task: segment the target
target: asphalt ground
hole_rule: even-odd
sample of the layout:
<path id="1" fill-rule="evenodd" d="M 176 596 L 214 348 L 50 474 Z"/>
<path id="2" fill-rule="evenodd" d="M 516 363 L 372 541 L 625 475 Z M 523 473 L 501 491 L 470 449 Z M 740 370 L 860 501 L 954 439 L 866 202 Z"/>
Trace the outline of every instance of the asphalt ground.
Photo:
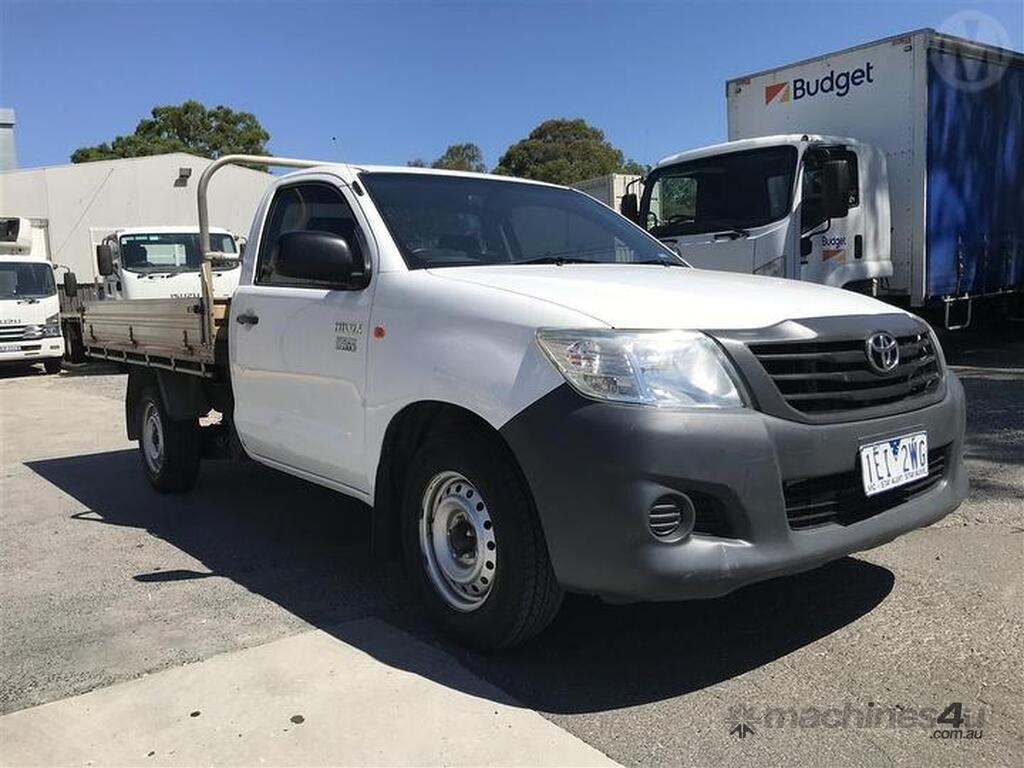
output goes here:
<path id="1" fill-rule="evenodd" d="M 465 688 L 465 677 L 442 664 L 424 668 L 358 630 L 369 619 L 382 621 L 453 657 L 501 699 L 531 709 L 620 763 L 631 765 L 1024 765 L 1024 636 L 1024 328 L 957 334 L 946 339 L 947 356 L 964 382 L 969 402 L 967 458 L 973 487 L 967 503 L 940 523 L 812 572 L 760 584 L 714 601 L 612 606 L 590 598 L 570 597 L 550 631 L 521 648 L 488 657 L 451 645 L 431 632 L 395 564 L 376 562 L 369 553 L 368 509 L 335 494 L 253 464 L 205 464 L 197 491 L 182 497 L 159 497 L 147 486 L 123 427 L 124 375 L 94 365 L 47 377 L 39 371 L 0 371 L 0 712 L 8 713 L 300 634 L 314 628 L 383 662 L 453 689 Z M 934 720 L 942 712 L 967 716 L 958 729 Z"/>

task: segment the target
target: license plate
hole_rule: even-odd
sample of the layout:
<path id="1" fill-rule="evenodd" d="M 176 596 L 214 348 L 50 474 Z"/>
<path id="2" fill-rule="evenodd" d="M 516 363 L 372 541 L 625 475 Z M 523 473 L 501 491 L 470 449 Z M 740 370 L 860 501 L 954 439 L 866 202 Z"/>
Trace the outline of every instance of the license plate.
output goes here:
<path id="1" fill-rule="evenodd" d="M 16 344 L 0 344 L 0 353 L 13 352 L 17 352 L 21 350 L 20 345 Z"/>
<path id="2" fill-rule="evenodd" d="M 860 457 L 864 492 L 868 497 L 912 482 L 928 475 L 928 445 L 926 432 L 919 432 L 860 447 Z"/>

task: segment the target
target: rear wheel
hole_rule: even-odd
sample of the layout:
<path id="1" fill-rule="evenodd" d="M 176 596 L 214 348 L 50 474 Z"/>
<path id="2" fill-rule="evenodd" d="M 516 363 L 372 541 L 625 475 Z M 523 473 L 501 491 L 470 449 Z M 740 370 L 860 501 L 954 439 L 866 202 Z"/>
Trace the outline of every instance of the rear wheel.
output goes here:
<path id="1" fill-rule="evenodd" d="M 200 432 L 197 420 L 172 420 L 167 416 L 158 388 L 148 386 L 142 393 L 136 410 L 139 420 L 139 451 L 147 478 L 154 488 L 163 493 L 179 493 L 194 488 L 198 475 L 201 452 Z"/>
<path id="2" fill-rule="evenodd" d="M 43 363 L 46 374 L 58 374 L 62 369 L 62 361 L 58 358 L 54 358 L 52 359 L 46 359 Z"/>
<path id="3" fill-rule="evenodd" d="M 403 503 L 403 546 L 407 569 L 422 595 L 431 617 L 445 632 L 467 644 L 483 648 L 507 647 L 521 642 L 543 630 L 556 615 L 563 594 L 554 575 L 537 515 L 527 490 L 505 450 L 485 437 L 470 431 L 429 438 L 414 457 Z"/>

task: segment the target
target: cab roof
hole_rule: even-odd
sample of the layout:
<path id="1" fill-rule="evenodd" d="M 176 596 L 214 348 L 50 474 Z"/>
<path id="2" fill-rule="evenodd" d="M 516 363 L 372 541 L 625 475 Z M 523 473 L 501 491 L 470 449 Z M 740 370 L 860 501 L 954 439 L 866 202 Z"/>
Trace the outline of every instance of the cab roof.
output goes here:
<path id="1" fill-rule="evenodd" d="M 799 146 L 819 144 L 831 144 L 860 145 L 862 142 L 846 137 L 812 134 L 779 134 L 726 142 L 686 151 L 663 158 L 656 164 L 655 168 L 726 153 L 778 146 Z"/>

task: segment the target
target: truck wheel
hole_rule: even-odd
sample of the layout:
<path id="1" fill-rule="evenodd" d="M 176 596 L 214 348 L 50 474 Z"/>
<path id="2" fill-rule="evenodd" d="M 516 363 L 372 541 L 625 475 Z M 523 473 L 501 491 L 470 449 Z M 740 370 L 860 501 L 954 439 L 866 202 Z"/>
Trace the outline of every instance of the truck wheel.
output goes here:
<path id="1" fill-rule="evenodd" d="M 178 493 L 188 491 L 194 487 L 198 476 L 201 451 L 200 431 L 196 419 L 181 421 L 172 420 L 167 416 L 158 388 L 148 387 L 142 392 L 136 412 L 139 418 L 139 448 L 144 470 L 150 483 L 161 493 Z"/>
<path id="2" fill-rule="evenodd" d="M 414 457 L 404 496 L 402 512 L 403 548 L 407 570 L 424 598 L 428 612 L 441 629 L 467 645 L 488 649 L 513 646 L 542 631 L 556 615 L 562 596 L 549 559 L 541 527 L 527 489 L 504 451 L 484 437 L 469 432 L 429 438 Z"/>
<path id="3" fill-rule="evenodd" d="M 62 361 L 58 358 L 54 358 L 52 359 L 46 359 L 43 363 L 45 372 L 51 375 L 60 373 L 62 369 Z"/>

